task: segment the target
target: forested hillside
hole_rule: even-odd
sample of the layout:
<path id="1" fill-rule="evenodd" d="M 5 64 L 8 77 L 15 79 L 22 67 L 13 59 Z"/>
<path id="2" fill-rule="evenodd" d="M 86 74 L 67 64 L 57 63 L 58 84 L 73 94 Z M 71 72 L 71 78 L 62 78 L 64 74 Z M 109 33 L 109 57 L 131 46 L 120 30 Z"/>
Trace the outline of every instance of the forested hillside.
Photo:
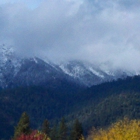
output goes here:
<path id="1" fill-rule="evenodd" d="M 1 90 L 0 95 L 0 126 L 1 124 L 0 131 L 0 138 L 5 138 L 7 139 L 14 134 L 14 127 L 17 123 L 22 113 L 25 111 L 29 114 L 32 128 L 40 129 L 43 121 L 46 119 L 48 119 L 51 125 L 58 124 L 62 117 L 66 118 L 65 119 L 69 130 L 72 126 L 70 125 L 73 124 L 74 120 L 78 119 L 82 123 L 84 131 L 84 135 L 87 135 L 88 131 L 94 126 L 96 128 L 107 127 L 112 123 L 126 116 L 131 119 L 140 119 L 140 85 L 139 87 L 140 79 L 140 76 L 130 77 L 123 80 L 120 80 L 99 85 L 86 89 L 82 88 L 70 87 L 72 86 L 66 87 L 65 85 L 60 88 L 54 89 L 48 89 L 45 87 L 25 87 L 13 89 Z"/>
<path id="2" fill-rule="evenodd" d="M 69 115 L 70 119 L 75 113 L 76 115 L 83 124 L 87 130 L 93 125 L 96 127 L 105 127 L 109 125 L 119 119 L 121 119 L 125 116 L 126 116 L 132 119 L 139 118 L 140 118 L 140 89 L 139 85 L 140 81 L 140 76 L 135 76 L 137 77 L 129 77 L 124 80 L 120 79 L 117 81 L 106 83 L 100 85 L 94 86 L 89 89 L 85 90 L 81 95 L 82 100 L 81 107 L 83 104 L 83 107 L 79 108 L 76 112 L 71 115 Z"/>

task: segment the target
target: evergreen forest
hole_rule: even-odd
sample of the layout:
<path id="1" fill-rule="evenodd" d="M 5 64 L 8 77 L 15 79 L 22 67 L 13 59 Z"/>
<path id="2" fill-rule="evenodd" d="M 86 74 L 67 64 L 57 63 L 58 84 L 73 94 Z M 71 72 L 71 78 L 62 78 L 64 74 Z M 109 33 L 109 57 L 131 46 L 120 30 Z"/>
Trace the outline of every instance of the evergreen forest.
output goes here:
<path id="1" fill-rule="evenodd" d="M 113 140 L 117 139 L 121 140 L 124 138 L 130 140 L 134 139 L 139 140 L 140 136 L 140 94 L 140 76 L 133 77 L 128 77 L 124 79 L 119 79 L 116 81 L 109 82 L 87 88 L 85 87 L 73 87 L 70 85 L 66 87 L 63 85 L 59 88 L 48 88 L 44 86 L 40 87 L 33 86 L 25 87 L 20 87 L 8 89 L 1 89 L 0 92 L 0 139 L 3 140 L 57 140 L 85 140 L 83 139 L 92 140 Z"/>

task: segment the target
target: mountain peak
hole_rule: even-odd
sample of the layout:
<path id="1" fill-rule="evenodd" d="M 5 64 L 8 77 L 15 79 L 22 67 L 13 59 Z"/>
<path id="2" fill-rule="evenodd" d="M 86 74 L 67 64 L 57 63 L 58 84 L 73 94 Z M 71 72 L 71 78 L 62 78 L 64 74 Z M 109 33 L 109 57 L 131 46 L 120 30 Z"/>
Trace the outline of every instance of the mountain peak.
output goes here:
<path id="1" fill-rule="evenodd" d="M 105 67 L 96 66 L 90 63 L 76 60 L 69 61 L 65 62 L 61 62 L 60 64 L 55 64 L 45 58 L 43 60 L 37 57 L 33 57 L 23 58 L 17 56 L 13 48 L 11 47 L 7 47 L 7 46 L 3 44 L 1 45 L 0 46 L 0 87 L 20 86 L 33 85 L 38 85 L 51 83 L 53 87 L 53 83 L 59 83 L 59 84 L 63 81 L 72 82 L 77 84 L 86 86 L 91 87 L 89 86 L 95 85 L 108 81 L 115 80 L 119 78 L 123 78 L 127 76 L 133 76 L 134 74 L 135 73 L 125 72 L 121 70 L 112 71 L 108 69 Z"/>

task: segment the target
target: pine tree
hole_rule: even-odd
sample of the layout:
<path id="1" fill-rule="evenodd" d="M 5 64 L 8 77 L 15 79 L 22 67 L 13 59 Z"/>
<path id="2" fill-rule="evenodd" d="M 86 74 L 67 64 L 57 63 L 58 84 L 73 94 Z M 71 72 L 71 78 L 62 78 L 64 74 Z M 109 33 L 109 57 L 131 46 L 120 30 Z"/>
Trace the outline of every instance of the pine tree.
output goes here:
<path id="1" fill-rule="evenodd" d="M 58 134 L 58 140 L 66 140 L 67 138 L 67 127 L 65 121 L 64 117 L 63 119 L 62 117 L 59 127 Z"/>
<path id="2" fill-rule="evenodd" d="M 50 132 L 49 121 L 46 119 L 43 123 L 42 128 L 42 132 L 48 135 L 49 137 Z"/>
<path id="3" fill-rule="evenodd" d="M 58 131 L 56 123 L 53 128 L 52 128 L 50 132 L 50 136 L 51 140 L 58 140 Z"/>
<path id="4" fill-rule="evenodd" d="M 82 135 L 83 137 L 83 133 L 82 124 L 77 120 L 79 119 L 76 119 L 73 126 L 70 136 L 69 140 L 77 140 L 81 139 Z"/>
<path id="5" fill-rule="evenodd" d="M 21 135 L 22 134 L 29 134 L 30 132 L 30 124 L 29 117 L 25 111 L 24 113 L 22 113 L 21 117 L 16 127 L 15 126 L 14 139 L 15 139 Z"/>

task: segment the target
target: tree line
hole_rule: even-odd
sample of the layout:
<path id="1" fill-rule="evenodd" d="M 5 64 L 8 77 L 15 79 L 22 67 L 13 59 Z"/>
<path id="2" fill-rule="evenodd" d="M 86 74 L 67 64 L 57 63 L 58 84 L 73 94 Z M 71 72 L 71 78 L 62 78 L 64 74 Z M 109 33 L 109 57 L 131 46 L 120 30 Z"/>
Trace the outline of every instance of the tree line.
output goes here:
<path id="1" fill-rule="evenodd" d="M 62 118 L 58 126 L 55 125 L 53 128 L 50 128 L 49 122 L 48 120 L 44 120 L 41 130 L 32 130 L 30 127 L 30 122 L 28 114 L 25 112 L 24 112 L 21 117 L 16 127 L 15 128 L 14 136 L 13 136 L 12 140 L 85 140 L 85 138 L 83 136 L 83 132 L 81 124 L 78 120 L 75 120 L 75 121 L 72 128 L 68 136 L 67 126 L 64 118 Z M 112 124 L 108 127 L 103 129 L 104 128 L 96 129 L 97 128 L 93 127 L 86 139 L 87 140 L 133 140 L 131 139 L 139 140 L 140 136 L 140 120 L 133 119 L 129 119 L 126 117 L 124 117 L 124 119 L 118 121 Z"/>
<path id="2" fill-rule="evenodd" d="M 67 128 L 66 122 L 64 118 L 62 118 L 58 126 L 56 125 L 55 125 L 52 127 L 50 127 L 49 121 L 47 119 L 43 122 L 41 130 L 35 130 L 31 129 L 30 124 L 30 119 L 27 113 L 25 112 L 23 112 L 19 121 L 16 127 L 15 128 L 14 135 L 12 139 L 13 140 L 84 140 L 82 124 L 80 123 L 78 119 L 75 120 L 71 130 L 70 129 L 70 133 L 68 130 L 68 126 Z"/>

